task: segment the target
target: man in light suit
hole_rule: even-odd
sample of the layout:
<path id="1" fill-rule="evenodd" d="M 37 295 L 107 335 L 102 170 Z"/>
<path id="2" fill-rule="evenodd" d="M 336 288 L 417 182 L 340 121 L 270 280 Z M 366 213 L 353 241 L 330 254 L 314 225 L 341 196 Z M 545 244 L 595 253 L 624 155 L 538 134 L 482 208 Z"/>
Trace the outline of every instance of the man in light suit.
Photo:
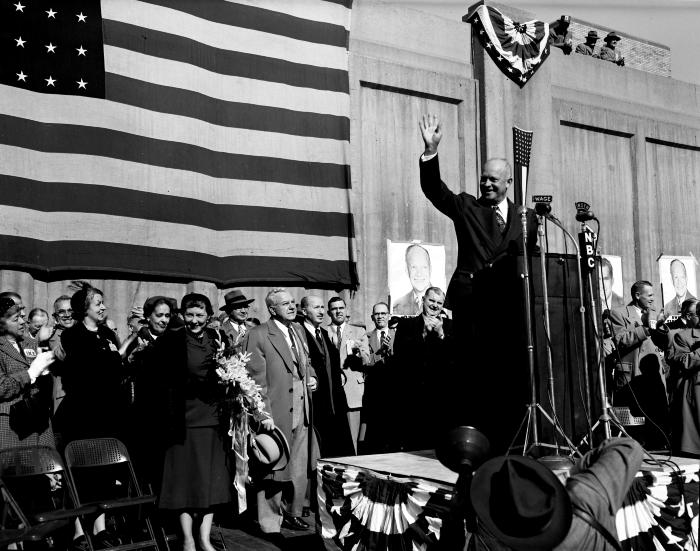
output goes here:
<path id="1" fill-rule="evenodd" d="M 665 446 L 664 438 L 657 429 L 653 429 L 654 424 L 664 429 L 668 419 L 665 379 L 658 349 L 652 338 L 655 329 L 654 302 L 653 286 L 649 281 L 641 280 L 634 283 L 631 289 L 632 301 L 626 306 L 615 308 L 610 311 L 612 339 L 617 350 L 616 365 L 614 376 L 615 393 L 613 397 L 613 404 L 617 406 L 628 406 L 634 415 L 644 415 L 654 423 L 647 423 L 645 432 L 648 446 L 653 443 L 654 447 Z"/>
<path id="2" fill-rule="evenodd" d="M 258 520 L 263 533 L 272 535 L 270 539 L 281 539 L 280 526 L 300 531 L 309 527 L 301 518 L 308 481 L 308 444 L 310 419 L 308 391 L 314 391 L 318 382 L 309 361 L 308 348 L 303 329 L 293 321 L 296 315 L 295 301 L 285 289 L 277 288 L 271 290 L 266 297 L 266 304 L 271 317 L 269 321 L 251 329 L 244 342 L 244 349 L 251 354 L 247 368 L 252 377 L 262 388 L 261 392 L 265 405 L 265 410 L 271 417 L 260 416 L 261 425 L 265 430 L 280 429 L 288 441 L 291 453 L 288 465 L 284 470 L 267 473 L 263 480 L 257 480 L 257 496 Z M 282 508 L 283 489 L 285 494 L 286 510 Z"/>
<path id="3" fill-rule="evenodd" d="M 226 313 L 226 318 L 222 320 L 221 329 L 225 334 L 230 344 L 233 348 L 239 348 L 246 333 L 255 325 L 247 320 L 248 316 L 249 306 L 255 299 L 247 299 L 243 293 L 237 288 L 225 294 L 224 298 L 225 304 L 219 309 Z"/>
<path id="4" fill-rule="evenodd" d="M 339 352 L 341 368 L 345 377 L 345 391 L 348 408 L 347 415 L 353 442 L 356 452 L 361 418 L 362 401 L 364 392 L 365 375 L 364 370 L 370 363 L 369 347 L 366 333 L 363 329 L 348 324 L 346 320 L 346 305 L 343 299 L 337 296 L 330 299 L 328 303 L 328 311 L 332 322 L 326 329 L 332 342 Z"/>

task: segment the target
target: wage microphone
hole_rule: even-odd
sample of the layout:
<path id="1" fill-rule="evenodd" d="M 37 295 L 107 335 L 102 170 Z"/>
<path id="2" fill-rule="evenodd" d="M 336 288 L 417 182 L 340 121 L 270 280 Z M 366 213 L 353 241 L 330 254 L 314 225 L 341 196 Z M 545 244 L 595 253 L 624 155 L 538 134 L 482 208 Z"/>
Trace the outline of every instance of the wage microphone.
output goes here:
<path id="1" fill-rule="evenodd" d="M 578 211 L 575 216 L 576 221 L 580 222 L 584 222 L 595 219 L 596 218 L 594 212 L 589 210 L 590 211 Z"/>
<path id="2" fill-rule="evenodd" d="M 538 216 L 546 216 L 551 213 L 551 205 L 547 203 L 536 203 L 535 206 L 535 211 Z"/>

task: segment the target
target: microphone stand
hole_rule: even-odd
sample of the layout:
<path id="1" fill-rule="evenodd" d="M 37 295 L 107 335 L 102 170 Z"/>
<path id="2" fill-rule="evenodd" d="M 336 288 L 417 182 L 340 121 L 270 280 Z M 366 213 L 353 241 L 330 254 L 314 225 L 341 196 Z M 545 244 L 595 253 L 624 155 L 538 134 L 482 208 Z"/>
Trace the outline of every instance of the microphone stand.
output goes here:
<path id="1" fill-rule="evenodd" d="M 550 214 L 546 217 L 565 234 L 573 244 L 576 252 L 577 275 L 579 287 L 579 298 L 580 306 L 579 310 L 580 316 L 582 346 L 583 350 L 582 354 L 585 372 L 584 383 L 584 390 L 588 415 L 590 415 L 591 407 L 591 401 L 590 386 L 588 376 L 589 365 L 588 364 L 588 340 L 586 328 L 585 313 L 585 305 L 583 293 L 584 286 L 584 282 L 582 274 L 580 248 L 577 241 L 556 217 Z M 592 445 L 592 438 L 593 428 L 589 421 L 588 426 L 588 435 L 589 441 Z"/>
<path id="2" fill-rule="evenodd" d="M 551 351 L 548 358 L 548 373 L 550 381 L 550 397 L 552 404 L 554 419 L 545 411 L 541 404 L 537 402 L 537 391 L 535 379 L 535 370 L 531 295 L 529 278 L 527 236 L 527 209 L 524 205 L 519 208 L 522 228 L 523 256 L 523 267 L 521 277 L 523 281 L 523 289 L 526 327 L 528 362 L 530 382 L 530 402 L 527 407 L 527 411 L 508 449 L 508 453 L 521 446 L 515 446 L 515 442 L 525 425 L 525 437 L 522 449 L 523 455 L 527 454 L 534 448 L 552 448 L 559 451 L 560 445 L 540 442 L 537 421 L 538 411 L 562 437 L 566 442 L 571 453 L 581 455 L 574 444 L 561 429 L 559 423 L 555 421 L 556 417 L 553 398 L 553 377 L 551 363 Z M 546 278 L 544 268 L 545 264 L 543 248 L 540 248 L 540 257 L 543 268 L 543 278 Z M 540 218 L 538 231 L 543 236 L 542 222 Z M 546 298 L 546 284 L 545 280 L 544 285 Z M 548 308 L 548 299 L 546 299 L 546 308 Z M 549 331 L 547 316 L 547 331 Z"/>

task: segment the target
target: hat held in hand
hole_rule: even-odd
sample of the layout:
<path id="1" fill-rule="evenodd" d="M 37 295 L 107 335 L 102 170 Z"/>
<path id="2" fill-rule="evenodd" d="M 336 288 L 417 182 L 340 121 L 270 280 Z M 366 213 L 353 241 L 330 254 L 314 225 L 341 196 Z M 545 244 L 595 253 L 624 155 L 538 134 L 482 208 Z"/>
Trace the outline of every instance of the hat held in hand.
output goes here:
<path id="1" fill-rule="evenodd" d="M 252 432 L 249 439 L 248 454 L 250 459 L 259 464 L 259 466 L 265 469 L 274 471 L 283 470 L 287 466 L 290 456 L 290 450 L 288 442 L 285 436 L 279 428 L 275 427 L 271 432 Z"/>

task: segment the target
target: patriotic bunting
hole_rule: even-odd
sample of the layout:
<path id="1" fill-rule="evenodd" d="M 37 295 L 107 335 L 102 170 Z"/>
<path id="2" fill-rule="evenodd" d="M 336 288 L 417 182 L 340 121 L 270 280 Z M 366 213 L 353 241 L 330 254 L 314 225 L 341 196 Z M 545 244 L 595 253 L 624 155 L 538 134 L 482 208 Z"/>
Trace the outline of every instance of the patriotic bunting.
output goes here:
<path id="1" fill-rule="evenodd" d="M 423 551 L 437 547 L 444 518 L 448 517 L 453 493 L 450 486 L 416 478 L 406 478 L 383 475 L 369 470 L 322 461 L 318 462 L 319 513 L 322 526 L 322 536 L 327 549 L 339 549 L 345 551 L 366 551 L 378 549 Z"/>
<path id="2" fill-rule="evenodd" d="M 472 24 L 473 36 L 477 37 L 482 46 L 504 74 L 522 88 L 532 77 L 549 55 L 550 23 L 538 21 L 530 21 L 523 23 L 516 22 L 506 16 L 497 9 L 491 6 L 481 5 L 469 14 L 465 20 Z"/>
<path id="3" fill-rule="evenodd" d="M 186 280 L 207 280 L 221 285 L 279 283 L 312 287 L 355 287 L 354 232 L 350 207 L 348 42 L 351 0 L 302 0 L 288 3 L 274 0 L 108 0 L 89 2 L 74 0 L 1 0 L 0 5 L 0 259 L 2 266 L 53 274 L 66 271 L 85 271 Z"/>
<path id="4" fill-rule="evenodd" d="M 643 470 L 635 479 L 616 517 L 617 531 L 623 550 L 675 551 L 686 550 L 697 550 L 699 485 L 698 472 L 698 463 L 660 471 Z"/>

